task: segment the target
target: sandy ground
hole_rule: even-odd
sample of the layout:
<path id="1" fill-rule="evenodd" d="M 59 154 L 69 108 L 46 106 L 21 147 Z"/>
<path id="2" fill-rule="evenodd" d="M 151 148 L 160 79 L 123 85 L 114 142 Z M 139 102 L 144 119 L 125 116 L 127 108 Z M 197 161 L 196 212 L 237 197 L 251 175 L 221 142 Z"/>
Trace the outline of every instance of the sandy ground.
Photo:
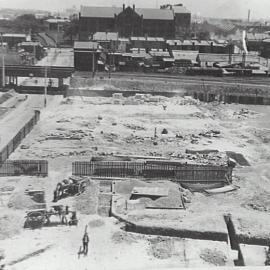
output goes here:
<path id="1" fill-rule="evenodd" d="M 51 97 L 47 108 L 42 111 L 40 122 L 22 143 L 27 149 L 18 148 L 10 158 L 15 159 L 47 159 L 49 163 L 49 178 L 35 179 L 25 177 L 1 179 L 1 187 L 14 186 L 15 190 L 5 197 L 1 207 L 1 217 L 14 215 L 14 220 L 3 224 L 15 224 L 13 233 L 0 242 L 1 249 L 5 250 L 7 264 L 13 262 L 13 269 L 38 269 L 60 269 L 128 269 L 134 269 L 189 266 L 208 266 L 222 263 L 224 256 L 228 258 L 224 265 L 232 265 L 232 261 L 228 256 L 226 243 L 188 240 L 151 240 L 140 235 L 125 236 L 123 241 L 114 242 L 115 233 L 121 233 L 120 226 L 115 219 L 79 214 L 80 222 L 78 227 L 53 227 L 35 231 L 25 230 L 20 226 L 23 221 L 24 211 L 20 209 L 8 208 L 8 203 L 13 192 L 25 190 L 29 185 L 36 188 L 43 187 L 46 191 L 47 202 L 51 201 L 53 188 L 64 177 L 70 175 L 72 160 L 89 160 L 92 156 L 118 154 L 159 155 L 169 156 L 183 153 L 187 149 L 216 149 L 222 151 L 234 151 L 244 154 L 250 163 L 250 167 L 236 167 L 234 174 L 234 183 L 241 188 L 235 192 L 208 197 L 202 194 L 194 194 L 184 215 L 165 213 L 144 215 L 133 213 L 133 218 L 148 222 L 175 224 L 181 220 L 188 226 L 197 223 L 199 219 L 204 219 L 207 229 L 207 219 L 219 223 L 224 213 L 229 213 L 243 225 L 240 232 L 270 237 L 269 199 L 267 195 L 270 191 L 269 156 L 270 128 L 269 123 L 270 107 L 263 106 L 200 104 L 178 97 L 169 99 L 163 98 L 158 102 L 146 103 L 135 105 L 115 105 L 112 98 L 86 98 L 78 97 L 67 100 L 60 97 Z M 86 224 L 95 219 L 102 219 L 103 225 L 96 227 L 89 226 L 90 240 L 90 255 L 79 259 L 77 253 L 81 244 L 82 235 Z M 208 262 L 209 248 L 219 257 L 217 261 Z M 216 137 L 200 135 L 212 130 L 219 130 L 221 135 Z M 263 259 L 258 255 L 250 265 L 261 265 Z M 153 144 L 154 129 L 157 128 L 157 145 Z M 75 205 L 73 198 L 62 203 Z M 164 128 L 168 129 L 168 135 L 160 134 Z M 161 249 L 161 257 L 155 253 Z M 130 242 L 130 237 L 135 240 Z M 158 246 L 165 242 L 164 246 Z M 166 104 L 167 108 L 162 107 Z"/>

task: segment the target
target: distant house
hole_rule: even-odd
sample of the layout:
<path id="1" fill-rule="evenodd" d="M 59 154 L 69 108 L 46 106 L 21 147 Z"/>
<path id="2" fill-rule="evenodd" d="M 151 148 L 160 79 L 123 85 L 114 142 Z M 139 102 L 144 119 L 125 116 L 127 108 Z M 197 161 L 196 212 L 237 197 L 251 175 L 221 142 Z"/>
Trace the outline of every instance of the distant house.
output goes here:
<path id="1" fill-rule="evenodd" d="M 118 50 L 119 37 L 117 32 L 96 32 L 90 39 L 93 41 L 97 42 L 101 45 L 103 49 L 110 51 L 114 51 Z"/>
<path id="2" fill-rule="evenodd" d="M 189 67 L 197 64 L 197 57 L 199 53 L 199 51 L 192 51 L 176 50 L 172 50 L 172 55 L 174 59 L 175 63 L 176 66 L 181 67 Z"/>
<path id="3" fill-rule="evenodd" d="M 49 31 L 63 31 L 64 26 L 71 21 L 68 19 L 54 18 L 50 18 L 45 21 L 45 23 Z"/>
<path id="4" fill-rule="evenodd" d="M 37 60 L 39 60 L 44 57 L 44 55 L 45 51 L 43 46 L 42 46 L 40 42 L 33 42 L 29 41 L 31 42 L 23 42 L 19 44 L 19 47 L 24 50 L 24 51 L 29 53 L 33 55 Z"/>
<path id="5" fill-rule="evenodd" d="M 132 48 L 141 48 L 146 50 L 146 52 L 148 52 L 153 49 L 164 50 L 166 49 L 166 42 L 164 38 L 158 37 L 150 37 L 147 36 L 143 37 L 131 37 L 130 39 L 130 43 Z"/>
<path id="6" fill-rule="evenodd" d="M 2 35 L 3 41 L 7 43 L 9 48 L 15 47 L 18 44 L 22 42 L 24 42 L 30 39 L 29 36 L 28 36 L 25 34 L 9 33 L 6 33 Z"/>

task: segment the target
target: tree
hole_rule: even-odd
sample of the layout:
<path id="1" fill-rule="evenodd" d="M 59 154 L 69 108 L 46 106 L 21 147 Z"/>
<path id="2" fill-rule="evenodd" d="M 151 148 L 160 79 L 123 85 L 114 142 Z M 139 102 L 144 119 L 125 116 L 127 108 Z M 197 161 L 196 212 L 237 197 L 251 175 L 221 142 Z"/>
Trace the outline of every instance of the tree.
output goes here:
<path id="1" fill-rule="evenodd" d="M 64 28 L 64 37 L 69 37 L 71 44 L 73 41 L 76 37 L 78 33 L 79 29 L 79 20 L 77 19 L 72 19 L 70 23 L 66 24 Z"/>
<path id="2" fill-rule="evenodd" d="M 18 16 L 13 22 L 13 26 L 16 31 L 23 32 L 29 32 L 31 29 L 32 33 L 37 33 L 43 31 L 44 31 L 45 27 L 44 22 L 41 20 L 36 19 L 34 15 L 32 14 L 23 14 L 25 15 Z"/>

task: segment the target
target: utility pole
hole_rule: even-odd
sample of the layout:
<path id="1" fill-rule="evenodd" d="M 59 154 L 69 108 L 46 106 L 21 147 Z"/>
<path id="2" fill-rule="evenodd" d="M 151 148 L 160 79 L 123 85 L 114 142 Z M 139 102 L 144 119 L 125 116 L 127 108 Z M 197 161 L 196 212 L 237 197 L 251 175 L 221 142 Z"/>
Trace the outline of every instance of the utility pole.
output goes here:
<path id="1" fill-rule="evenodd" d="M 1 33 L 1 41 L 2 57 L 2 86 L 4 89 L 5 85 L 5 58 L 4 53 L 3 38 L 3 33 Z"/>
<path id="2" fill-rule="evenodd" d="M 48 70 L 46 69 L 48 69 L 47 64 L 46 62 L 45 69 L 44 84 L 44 107 L 48 106 L 47 105 L 47 74 Z"/>
<path id="3" fill-rule="evenodd" d="M 93 49 L 92 63 L 92 75 L 94 79 L 95 73 L 95 53 Z"/>
<path id="4" fill-rule="evenodd" d="M 109 59 L 109 80 L 111 77 L 111 52 L 109 49 L 109 55 L 108 53 Z"/>

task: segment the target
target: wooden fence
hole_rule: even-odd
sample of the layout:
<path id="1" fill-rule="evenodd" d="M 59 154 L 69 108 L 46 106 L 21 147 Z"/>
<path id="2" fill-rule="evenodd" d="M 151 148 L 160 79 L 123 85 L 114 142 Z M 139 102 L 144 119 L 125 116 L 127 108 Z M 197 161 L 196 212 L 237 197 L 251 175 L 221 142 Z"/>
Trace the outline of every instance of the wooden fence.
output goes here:
<path id="1" fill-rule="evenodd" d="M 1 164 L 0 165 L 0 177 L 7 176 L 18 176 L 22 175 L 31 176 L 39 176 L 46 177 L 48 174 L 48 161 L 44 160 L 8 160 Z"/>
<path id="2" fill-rule="evenodd" d="M 89 176 L 112 177 L 134 177 L 139 178 L 141 177 L 146 178 L 169 179 L 181 182 L 211 183 L 216 182 L 225 182 L 231 179 L 232 173 L 232 168 L 228 166 L 212 166 L 188 164 L 174 163 L 171 164 L 161 161 L 157 163 L 145 162 L 111 161 L 100 161 L 96 162 L 74 162 L 72 165 L 72 174 L 78 176 Z"/>
<path id="3" fill-rule="evenodd" d="M 34 115 L 21 129 L 9 142 L 4 148 L 0 149 L 0 164 L 4 163 L 9 157 L 12 152 L 18 147 L 21 142 L 31 131 L 35 125 L 36 125 L 40 118 L 40 111 L 38 111 L 36 110 Z"/>

